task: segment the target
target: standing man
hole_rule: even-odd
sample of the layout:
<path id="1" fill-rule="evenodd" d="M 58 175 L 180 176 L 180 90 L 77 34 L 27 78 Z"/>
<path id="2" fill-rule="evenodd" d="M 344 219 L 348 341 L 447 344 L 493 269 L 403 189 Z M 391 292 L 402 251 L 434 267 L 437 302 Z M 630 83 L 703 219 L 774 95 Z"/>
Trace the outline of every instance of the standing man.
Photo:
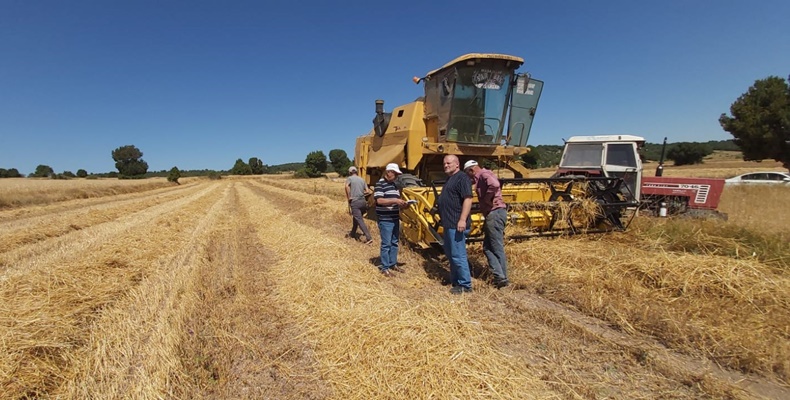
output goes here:
<path id="1" fill-rule="evenodd" d="M 444 172 L 448 175 L 448 179 L 444 185 L 438 200 L 440 220 L 443 231 L 444 251 L 450 263 L 450 278 L 452 286 L 450 293 L 459 294 L 472 291 L 471 273 L 467 259 L 466 238 L 469 232 L 471 221 L 470 215 L 472 203 L 472 197 L 471 184 L 468 177 L 460 171 L 459 159 L 454 155 L 446 155 L 443 161 Z"/>
<path id="2" fill-rule="evenodd" d="M 361 230 L 365 237 L 365 244 L 371 245 L 373 241 L 362 215 L 367 211 L 368 207 L 365 195 L 369 194 L 370 190 L 364 180 L 358 176 L 358 170 L 354 165 L 348 168 L 349 176 L 346 181 L 345 191 L 352 217 L 352 227 L 348 236 L 357 240 L 357 227 L 361 228 Z"/>
<path id="3" fill-rule="evenodd" d="M 464 165 L 464 172 L 472 179 L 478 199 L 480 211 L 485 218 L 483 229 L 485 235 L 483 243 L 483 250 L 489 264 L 489 270 L 494 278 L 494 286 L 500 288 L 508 286 L 509 282 L 507 276 L 507 264 L 504 246 L 504 230 L 507 218 L 506 205 L 502 198 L 500 181 L 490 170 L 481 168 L 475 160 L 469 160 Z"/>
<path id="4" fill-rule="evenodd" d="M 399 215 L 400 209 L 407 206 L 407 202 L 401 199 L 400 190 L 396 187 L 395 182 L 398 176 L 402 173 L 397 164 L 390 162 L 386 167 L 382 178 L 376 183 L 373 196 L 376 202 L 376 211 L 378 218 L 378 225 L 381 237 L 380 256 L 381 261 L 380 272 L 385 276 L 392 277 L 392 270 L 400 270 L 397 266 L 397 261 L 399 234 Z"/>

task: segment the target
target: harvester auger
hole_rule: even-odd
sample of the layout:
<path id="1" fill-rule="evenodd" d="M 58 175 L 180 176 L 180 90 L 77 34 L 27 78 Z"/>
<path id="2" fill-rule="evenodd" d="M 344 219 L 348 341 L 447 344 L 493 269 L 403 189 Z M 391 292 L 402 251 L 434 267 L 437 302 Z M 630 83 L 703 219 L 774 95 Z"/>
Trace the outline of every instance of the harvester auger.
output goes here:
<path id="1" fill-rule="evenodd" d="M 372 187 L 381 176 L 386 164 L 395 163 L 404 171 L 402 195 L 404 199 L 417 201 L 401 212 L 401 239 L 424 248 L 441 244 L 441 228 L 435 206 L 445 178 L 442 162 L 445 155 L 457 155 L 462 163 L 472 158 L 483 165 L 500 165 L 512 171 L 513 179 L 501 179 L 503 200 L 508 204 L 507 237 L 514 239 L 538 236 L 600 232 L 623 229 L 627 225 L 622 222 L 625 208 L 636 205 L 624 197 L 625 186 L 620 178 L 582 178 L 528 179 L 528 171 L 518 158 L 530 151 L 527 142 L 544 82 L 515 71 L 525 62 L 522 58 L 508 55 L 475 53 L 461 56 L 421 78 L 415 78 L 414 83 L 424 83 L 424 95 L 413 102 L 397 107 L 391 112 L 385 112 L 383 100 L 377 100 L 372 131 L 356 140 L 355 157 L 360 176 Z M 483 217 L 478 210 L 475 198 L 472 216 L 471 241 L 482 238 Z"/>

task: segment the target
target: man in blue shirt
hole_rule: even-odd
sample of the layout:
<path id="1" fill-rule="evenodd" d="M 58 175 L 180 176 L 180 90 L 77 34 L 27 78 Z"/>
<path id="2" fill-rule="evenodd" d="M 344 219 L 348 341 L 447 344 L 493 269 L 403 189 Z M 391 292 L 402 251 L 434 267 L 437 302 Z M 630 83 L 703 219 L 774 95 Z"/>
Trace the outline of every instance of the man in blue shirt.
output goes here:
<path id="1" fill-rule="evenodd" d="M 380 253 L 381 264 L 380 271 L 384 276 L 392 277 L 392 270 L 398 270 L 397 261 L 399 234 L 399 215 L 400 209 L 406 207 L 407 203 L 401 197 L 400 190 L 396 187 L 395 182 L 398 176 L 402 173 L 397 164 L 390 162 L 386 167 L 382 178 L 376 183 L 373 196 L 376 202 L 376 211 L 381 240 Z"/>
<path id="2" fill-rule="evenodd" d="M 450 278 L 452 286 L 450 293 L 459 294 L 466 292 L 472 292 L 471 274 L 467 257 L 466 240 L 471 224 L 471 212 L 472 200 L 471 181 L 465 173 L 460 173 L 459 159 L 454 155 L 446 155 L 443 160 L 444 172 L 448 175 L 448 179 L 442 188 L 438 201 L 440 220 L 443 231 L 444 251 L 450 263 Z"/>

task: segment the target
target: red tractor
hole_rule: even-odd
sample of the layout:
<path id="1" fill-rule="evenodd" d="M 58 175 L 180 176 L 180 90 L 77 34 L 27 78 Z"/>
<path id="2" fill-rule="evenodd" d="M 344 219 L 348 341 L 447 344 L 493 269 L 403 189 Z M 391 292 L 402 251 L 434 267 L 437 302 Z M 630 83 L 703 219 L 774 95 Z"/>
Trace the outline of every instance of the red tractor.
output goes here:
<path id="1" fill-rule="evenodd" d="M 663 155 L 656 172 L 656 176 L 643 176 L 642 163 L 638 152 L 645 142 L 644 138 L 631 135 L 603 135 L 599 136 L 575 136 L 566 141 L 559 168 L 553 177 L 583 176 L 588 177 L 615 177 L 623 179 L 622 191 L 626 199 L 640 201 L 639 210 L 649 210 L 655 215 L 660 216 L 684 214 L 692 216 L 713 216 L 726 218 L 726 216 L 716 211 L 724 185 L 724 179 L 663 177 Z"/>

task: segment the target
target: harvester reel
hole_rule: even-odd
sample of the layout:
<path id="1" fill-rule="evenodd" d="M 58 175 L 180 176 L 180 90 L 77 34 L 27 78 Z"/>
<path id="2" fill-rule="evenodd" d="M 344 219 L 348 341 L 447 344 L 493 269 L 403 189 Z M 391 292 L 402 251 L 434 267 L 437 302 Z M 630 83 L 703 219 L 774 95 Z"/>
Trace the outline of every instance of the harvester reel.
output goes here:
<path id="1" fill-rule="evenodd" d="M 573 196 L 571 192 L 574 182 L 570 181 L 564 190 L 558 191 L 554 185 L 549 184 L 548 187 L 550 188 L 551 194 L 548 201 L 573 201 Z"/>
<path id="2" fill-rule="evenodd" d="M 621 206 L 615 205 L 624 201 L 621 197 L 623 181 L 622 179 L 613 179 L 607 181 L 590 181 L 588 188 L 591 196 L 601 208 L 603 215 L 595 222 L 599 223 L 607 220 L 613 226 L 618 229 L 624 229 L 621 220 Z"/>

